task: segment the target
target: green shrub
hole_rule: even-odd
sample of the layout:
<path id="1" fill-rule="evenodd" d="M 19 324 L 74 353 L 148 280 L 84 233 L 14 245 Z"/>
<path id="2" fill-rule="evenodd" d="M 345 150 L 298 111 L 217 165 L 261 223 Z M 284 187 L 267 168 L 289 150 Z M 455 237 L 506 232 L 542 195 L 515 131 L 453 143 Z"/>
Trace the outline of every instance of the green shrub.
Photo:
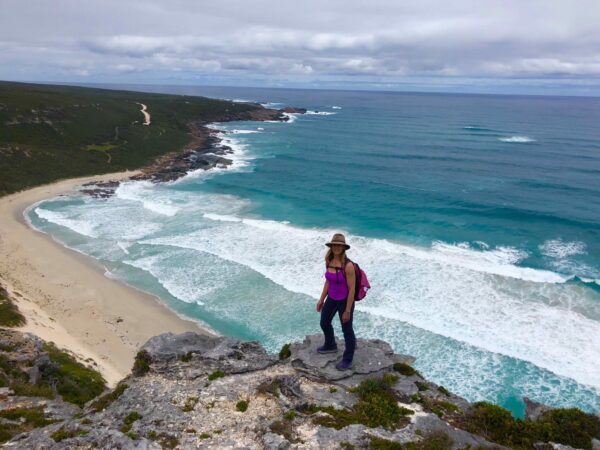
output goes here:
<path id="1" fill-rule="evenodd" d="M 28 424 L 33 428 L 42 427 L 57 421 L 55 420 L 46 419 L 43 407 L 28 408 L 16 408 L 0 411 L 0 417 L 6 419 L 16 421 L 23 421 Z"/>
<path id="2" fill-rule="evenodd" d="M 134 422 L 142 418 L 142 414 L 141 416 L 137 411 L 131 411 L 123 420 L 123 424 L 120 428 L 120 432 L 126 433 L 130 431 L 132 426 Z"/>
<path id="3" fill-rule="evenodd" d="M 411 376 L 419 373 L 411 366 L 407 364 L 399 362 L 398 362 L 393 365 L 393 367 L 394 371 L 398 372 L 403 375 L 407 376 Z"/>
<path id="4" fill-rule="evenodd" d="M 132 370 L 132 374 L 137 377 L 143 376 L 150 371 L 151 357 L 149 353 L 145 350 L 140 350 L 136 355 L 134 363 Z"/>
<path id="5" fill-rule="evenodd" d="M 62 427 L 56 431 L 51 434 L 52 439 L 56 442 L 61 442 L 62 440 L 71 438 L 79 436 L 88 435 L 89 431 L 81 429 L 73 430 L 68 430 Z"/>
<path id="6" fill-rule="evenodd" d="M 212 436 L 208 433 L 204 432 L 199 435 L 200 440 L 201 439 L 207 439 L 211 437 Z"/>
<path id="7" fill-rule="evenodd" d="M 296 411 L 292 410 L 288 410 L 284 415 L 284 419 L 289 420 L 287 421 L 292 421 L 295 419 L 296 415 Z"/>
<path id="8" fill-rule="evenodd" d="M 289 358 L 291 355 L 290 345 L 291 344 L 287 343 L 283 345 L 279 353 L 279 359 L 282 360 Z"/>
<path id="9" fill-rule="evenodd" d="M 51 386 L 44 383 L 36 384 L 32 384 L 24 381 L 16 380 L 11 383 L 10 387 L 14 391 L 16 395 L 34 397 L 43 397 L 53 399 L 56 397 L 55 393 Z"/>
<path id="10" fill-rule="evenodd" d="M 47 351 L 52 364 L 45 368 L 42 374 L 42 380 L 54 383 L 58 392 L 65 401 L 76 404 L 81 407 L 87 402 L 101 394 L 106 388 L 106 383 L 103 377 L 99 372 L 84 366 L 78 362 L 69 354 L 60 350 L 52 343 L 45 343 L 43 349 Z"/>
<path id="11" fill-rule="evenodd" d="M 20 313 L 17 307 L 9 297 L 7 291 L 0 287 L 0 326 L 11 327 L 18 327 L 24 325 L 26 321 L 25 317 Z"/>
<path id="12" fill-rule="evenodd" d="M 91 407 L 97 412 L 99 412 L 103 410 L 120 397 L 129 386 L 124 383 L 119 383 L 114 390 L 100 397 L 92 403 Z"/>
<path id="13" fill-rule="evenodd" d="M 397 428 L 407 421 L 406 415 L 413 414 L 413 411 L 398 406 L 398 400 L 391 388 L 397 380 L 397 376 L 386 374 L 380 378 L 372 378 L 365 380 L 358 386 L 350 391 L 358 395 L 359 401 L 350 409 L 338 409 L 328 406 L 309 405 L 306 409 L 313 413 L 319 411 L 327 413 L 330 417 L 318 417 L 312 420 L 317 424 L 338 429 L 353 424 L 363 424 L 372 428 L 380 426 L 392 430 Z"/>
<path id="14" fill-rule="evenodd" d="M 190 351 L 185 354 L 181 356 L 181 361 L 186 362 L 187 362 L 191 361 L 193 354 L 194 353 Z"/>
<path id="15" fill-rule="evenodd" d="M 429 388 L 427 384 L 422 382 L 416 381 L 415 384 L 420 392 L 425 391 L 427 391 Z"/>
<path id="16" fill-rule="evenodd" d="M 249 403 L 249 401 L 247 400 L 239 400 L 236 405 L 236 409 L 241 412 L 245 412 L 247 410 Z"/>
<path id="17" fill-rule="evenodd" d="M 563 409 L 554 409 L 543 414 L 537 421 L 516 419 L 512 416 L 510 412 L 502 407 L 485 402 L 480 402 L 473 405 L 466 417 L 465 428 L 469 431 L 480 434 L 490 440 L 514 448 L 523 449 L 530 448 L 535 442 L 554 442 L 577 448 L 592 449 L 592 438 L 600 438 L 600 419 L 575 408 Z"/>
<path id="18" fill-rule="evenodd" d="M 211 381 L 215 380 L 216 379 L 221 378 L 225 376 L 225 374 L 224 372 L 220 370 L 217 370 L 208 375 L 208 380 Z"/>
<path id="19" fill-rule="evenodd" d="M 443 386 L 439 386 L 438 389 L 439 392 L 448 397 L 452 396 L 451 395 L 451 393 Z"/>

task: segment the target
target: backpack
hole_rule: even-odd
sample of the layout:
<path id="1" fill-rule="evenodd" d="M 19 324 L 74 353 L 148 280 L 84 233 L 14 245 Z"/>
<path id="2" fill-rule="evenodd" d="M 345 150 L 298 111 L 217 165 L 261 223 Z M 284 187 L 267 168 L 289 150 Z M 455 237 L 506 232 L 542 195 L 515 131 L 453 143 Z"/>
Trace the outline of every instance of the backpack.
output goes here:
<path id="1" fill-rule="evenodd" d="M 360 267 L 357 263 L 348 259 L 354 266 L 355 272 L 355 292 L 354 297 L 355 301 L 359 301 L 363 299 L 366 295 L 368 290 L 371 287 L 366 274 Z"/>

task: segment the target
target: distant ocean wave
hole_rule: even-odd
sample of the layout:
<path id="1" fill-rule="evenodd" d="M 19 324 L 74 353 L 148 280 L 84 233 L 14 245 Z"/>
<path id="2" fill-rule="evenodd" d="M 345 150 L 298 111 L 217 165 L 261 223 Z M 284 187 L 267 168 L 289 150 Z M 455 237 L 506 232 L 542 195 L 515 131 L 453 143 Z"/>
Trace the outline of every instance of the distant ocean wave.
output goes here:
<path id="1" fill-rule="evenodd" d="M 526 143 L 535 142 L 536 140 L 532 138 L 527 136 L 517 135 L 518 136 L 513 136 L 501 138 L 499 138 L 500 141 L 510 143 Z"/>

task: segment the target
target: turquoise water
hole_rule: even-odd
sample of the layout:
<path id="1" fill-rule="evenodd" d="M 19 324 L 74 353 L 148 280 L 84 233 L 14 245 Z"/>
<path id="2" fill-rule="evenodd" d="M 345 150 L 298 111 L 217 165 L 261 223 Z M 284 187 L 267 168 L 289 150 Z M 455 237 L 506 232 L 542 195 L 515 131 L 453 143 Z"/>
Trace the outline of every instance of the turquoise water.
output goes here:
<path id="1" fill-rule="evenodd" d="M 387 339 L 397 351 L 417 356 L 416 367 L 428 378 L 473 401 L 488 400 L 510 408 L 517 415 L 523 414 L 523 395 L 555 406 L 577 406 L 589 411 L 600 411 L 600 182 L 600 130 L 600 99 L 572 98 L 413 94 L 262 89 L 145 87 L 139 89 L 250 100 L 309 108 L 310 113 L 287 123 L 231 123 L 219 126 L 227 143 L 236 150 L 233 168 L 193 173 L 171 184 L 153 185 L 142 181 L 123 184 L 113 198 L 61 197 L 33 206 L 28 215 L 33 225 L 75 249 L 100 259 L 109 275 L 156 294 L 178 312 L 201 320 L 223 334 L 262 341 L 273 352 L 286 342 L 320 331 L 314 306 L 322 288 L 324 244 L 334 231 L 344 231 L 352 247 L 348 254 L 365 268 L 373 287 L 365 301 L 358 305 L 355 319 L 357 335 Z"/>

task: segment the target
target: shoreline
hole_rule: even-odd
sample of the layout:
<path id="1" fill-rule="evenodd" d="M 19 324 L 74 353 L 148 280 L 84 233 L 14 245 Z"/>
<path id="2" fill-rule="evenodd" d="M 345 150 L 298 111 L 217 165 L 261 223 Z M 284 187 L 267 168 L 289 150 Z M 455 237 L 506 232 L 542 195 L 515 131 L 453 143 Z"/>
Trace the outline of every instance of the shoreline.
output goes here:
<path id="1" fill-rule="evenodd" d="M 62 245 L 51 236 L 30 226 L 24 215 L 26 209 L 45 199 L 72 193 L 76 187 L 88 182 L 102 182 L 123 180 L 142 172 L 135 170 L 60 180 L 53 183 L 17 192 L 0 198 L 0 263 L 0 280 L 28 321 L 26 325 L 15 329 L 24 332 L 30 332 L 74 353 L 80 359 L 89 363 L 91 358 L 111 388 L 129 373 L 139 347 L 150 337 L 169 331 L 176 333 L 191 331 L 213 335 L 217 334 L 208 327 L 190 319 L 185 319 L 169 308 L 159 298 L 106 275 L 104 267 L 91 257 Z"/>

